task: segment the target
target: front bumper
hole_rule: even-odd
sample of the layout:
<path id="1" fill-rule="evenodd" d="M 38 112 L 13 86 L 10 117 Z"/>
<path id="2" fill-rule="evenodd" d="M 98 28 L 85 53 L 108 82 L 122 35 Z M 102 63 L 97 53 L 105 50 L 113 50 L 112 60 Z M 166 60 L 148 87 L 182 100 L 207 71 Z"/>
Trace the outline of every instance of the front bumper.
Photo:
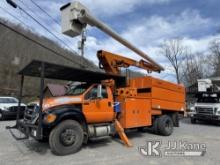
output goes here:
<path id="1" fill-rule="evenodd" d="M 211 120 L 220 121 L 220 116 L 216 115 L 201 114 L 191 114 L 191 116 L 190 117 L 195 119 L 202 120 Z"/>
<path id="2" fill-rule="evenodd" d="M 36 125 L 26 123 L 22 120 L 18 120 L 15 126 L 11 127 L 6 127 L 7 130 L 8 128 L 13 137 L 17 140 L 28 139 L 30 137 L 34 138 L 34 139 L 38 140 L 42 139 L 42 131 L 41 131 L 42 129 Z M 22 137 L 17 136 L 17 135 L 11 130 L 16 129 L 22 133 L 23 133 L 24 136 Z"/>

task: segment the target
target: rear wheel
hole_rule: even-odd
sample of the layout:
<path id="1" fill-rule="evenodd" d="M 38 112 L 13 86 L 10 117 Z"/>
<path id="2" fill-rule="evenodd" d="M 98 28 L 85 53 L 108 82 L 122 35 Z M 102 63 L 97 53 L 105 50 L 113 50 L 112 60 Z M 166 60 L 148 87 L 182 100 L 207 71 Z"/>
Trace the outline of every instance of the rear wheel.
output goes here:
<path id="1" fill-rule="evenodd" d="M 157 124 L 158 132 L 159 134 L 164 136 L 168 136 L 172 134 L 173 130 L 173 122 L 170 116 L 166 115 L 162 115 L 164 116 L 160 116 L 158 119 L 158 126 Z"/>
<path id="2" fill-rule="evenodd" d="M 65 155 L 77 152 L 81 147 L 83 142 L 83 130 L 80 124 L 77 122 L 73 120 L 66 120 L 62 122 L 56 127 L 51 131 L 49 138 L 49 142 L 51 149 L 51 150 L 54 154 L 61 155 Z"/>

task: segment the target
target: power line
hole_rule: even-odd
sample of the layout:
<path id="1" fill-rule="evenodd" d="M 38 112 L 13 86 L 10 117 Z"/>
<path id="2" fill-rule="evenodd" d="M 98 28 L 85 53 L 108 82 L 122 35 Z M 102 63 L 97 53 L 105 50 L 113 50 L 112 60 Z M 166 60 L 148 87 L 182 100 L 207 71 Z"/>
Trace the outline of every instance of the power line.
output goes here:
<path id="1" fill-rule="evenodd" d="M 67 45 L 64 41 L 60 39 L 53 33 L 42 24 L 35 18 L 30 14 L 23 9 L 23 8 L 12 1 L 10 0 L 6 0 L 12 7 L 20 9 L 20 10 L 30 17 L 41 26 L 52 35 L 60 41 L 65 45 L 71 49 L 72 49 L 74 53 L 76 53 L 72 48 Z M 72 61 L 72 59 L 69 59 L 71 61 L 77 64 L 82 67 L 84 67 L 84 66 L 81 62 L 79 63 L 75 61 Z M 21 21 L 20 22 L 27 26 L 24 22 L 19 19 L 17 19 Z M 65 59 L 68 59 L 68 58 L 62 55 Z M 22 2 L 26 7 L 26 3 L 25 5 L 21 0 L 18 1 Z M 41 46 L 45 47 L 45 46 L 41 44 Z M 14 15 L 13 17 L 16 19 L 16 18 Z M 81 56 L 80 58 L 82 58 Z"/>
<path id="2" fill-rule="evenodd" d="M 38 4 L 32 0 L 29 1 L 31 2 L 39 9 L 44 13 L 50 18 L 51 18 L 52 21 L 59 26 L 60 26 L 60 23 L 54 18 L 45 10 Z M 85 31 L 84 29 L 82 34 L 81 38 L 82 36 L 81 42 L 81 46 L 79 50 L 81 50 L 81 56 L 82 58 L 80 60 L 83 65 L 83 63 L 82 59 L 84 58 L 84 51 L 85 39 L 86 41 L 85 36 Z M 67 38 L 65 39 L 69 42 L 72 42 Z M 54 30 L 58 33 L 61 33 L 56 30 L 56 29 Z M 18 0 L 20 1 L 22 0 Z"/>
<path id="3" fill-rule="evenodd" d="M 2 10 L 13 18 L 18 21 L 22 24 L 31 29 L 33 28 L 27 24 L 19 18 L 11 13 L 7 10 L 0 6 L 1 11 Z M 24 18 L 21 14 L 20 12 L 20 16 L 22 16 Z"/>
<path id="4" fill-rule="evenodd" d="M 28 40 L 31 41 L 36 44 L 52 52 L 56 55 L 61 57 L 73 63 L 73 64 L 77 64 L 81 66 L 81 67 L 83 66 L 79 63 L 75 61 L 74 61 L 70 58 L 69 58 L 62 54 L 46 46 L 35 40 L 20 32 L 11 27 L 0 21 L 0 24 L 5 27 L 9 29 L 17 34 L 18 34 Z"/>
<path id="5" fill-rule="evenodd" d="M 59 26 L 60 26 L 60 23 L 52 16 L 38 4 L 32 0 L 29 0 L 37 7 L 49 17 L 51 18 L 51 20 Z M 64 38 L 69 42 L 73 42 L 68 39 L 69 38 Z M 58 33 L 61 33 L 56 30 L 56 29 L 54 30 Z M 19 1 L 20 1 L 21 0 L 19 0 Z"/>
<path id="6" fill-rule="evenodd" d="M 59 25 L 61 24 L 55 19 L 47 12 L 46 13 L 46 9 L 45 11 L 42 7 L 32 0 L 29 0 L 42 11 L 56 23 Z"/>
<path id="7" fill-rule="evenodd" d="M 62 43 L 67 47 L 73 51 L 74 52 L 76 51 L 74 50 L 61 39 L 55 34 L 52 32 L 45 26 L 34 17 L 20 6 L 16 4 L 18 8 L 19 9 L 31 18 L 37 23 L 44 29 L 54 37 Z M 19 1 L 26 6 L 26 4 L 20 0 Z"/>
<path id="8" fill-rule="evenodd" d="M 6 13 L 12 17 L 16 20 L 18 20 L 18 21 L 26 26 L 29 26 L 20 19 L 9 12 L 0 6 L 0 10 L 1 9 Z"/>

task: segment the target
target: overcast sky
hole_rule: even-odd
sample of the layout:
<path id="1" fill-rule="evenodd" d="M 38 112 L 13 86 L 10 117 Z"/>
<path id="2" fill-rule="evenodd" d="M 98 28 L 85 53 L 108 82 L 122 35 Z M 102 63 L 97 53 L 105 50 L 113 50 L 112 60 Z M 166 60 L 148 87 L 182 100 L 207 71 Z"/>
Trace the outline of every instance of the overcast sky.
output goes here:
<path id="1" fill-rule="evenodd" d="M 173 81 L 175 80 L 172 72 L 167 61 L 163 56 L 159 54 L 159 45 L 165 40 L 178 37 L 183 39 L 185 45 L 190 46 L 192 52 L 203 52 L 207 51 L 210 41 L 216 38 L 220 38 L 220 13 L 219 8 L 220 4 L 220 0 L 81 0 L 81 2 L 89 8 L 94 15 L 113 28 L 117 32 L 136 46 L 147 53 L 156 61 L 167 68 L 167 70 L 160 74 L 153 74 L 159 77 Z M 33 4 L 30 0 L 13 0 L 63 40 L 72 48 L 77 51 L 77 42 L 80 38 L 71 38 L 64 36 L 61 32 L 60 22 L 61 20 L 59 8 L 70 1 L 68 0 L 32 0 L 49 13 L 58 23 L 54 21 Z M 85 55 L 85 57 L 93 61 L 97 64 L 96 53 L 97 50 L 102 49 L 116 53 L 118 53 L 131 58 L 139 59 L 139 57 L 123 46 L 96 29 L 88 27 Z M 0 7 L 2 7 L 25 23 L 24 27 L 58 42 L 56 38 L 49 34 L 41 27 L 30 18 L 18 9 L 15 9 L 8 5 L 5 0 L 1 0 Z M 21 23 L 7 13 L 0 8 L 0 16 L 16 23 Z"/>

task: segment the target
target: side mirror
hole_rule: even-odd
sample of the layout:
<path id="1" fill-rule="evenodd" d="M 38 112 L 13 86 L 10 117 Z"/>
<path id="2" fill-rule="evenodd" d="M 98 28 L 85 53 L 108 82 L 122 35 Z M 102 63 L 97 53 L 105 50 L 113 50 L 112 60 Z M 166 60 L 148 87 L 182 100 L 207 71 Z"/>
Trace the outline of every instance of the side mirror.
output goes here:
<path id="1" fill-rule="evenodd" d="M 102 85 L 100 83 L 97 87 L 97 98 L 102 98 Z"/>

